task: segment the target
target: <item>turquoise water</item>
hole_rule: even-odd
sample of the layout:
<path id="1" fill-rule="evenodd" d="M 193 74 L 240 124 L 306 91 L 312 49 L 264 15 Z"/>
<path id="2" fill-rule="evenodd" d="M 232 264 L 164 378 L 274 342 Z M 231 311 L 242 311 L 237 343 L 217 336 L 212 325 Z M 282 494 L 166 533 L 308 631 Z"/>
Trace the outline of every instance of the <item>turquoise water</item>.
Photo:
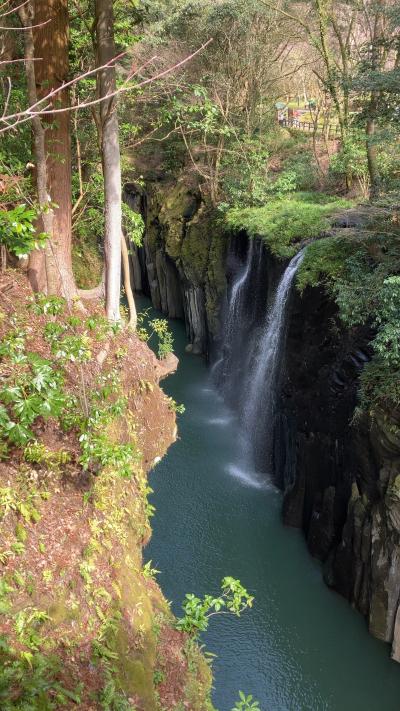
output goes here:
<path id="1" fill-rule="evenodd" d="M 400 666 L 390 660 L 388 647 L 369 636 L 364 619 L 341 598 L 324 586 L 319 566 L 308 554 L 301 533 L 284 528 L 280 521 L 281 495 L 266 482 L 260 482 L 240 464 L 240 434 L 235 420 L 211 385 L 208 370 L 203 360 L 185 353 L 186 340 L 182 323 L 170 322 L 175 338 L 175 350 L 180 359 L 179 371 L 164 382 L 163 389 L 177 401 L 185 404 L 187 412 L 179 417 L 179 439 L 151 475 L 150 481 L 155 492 L 151 500 L 157 509 L 153 524 L 153 536 L 145 554 L 161 572 L 159 581 L 166 597 L 172 601 L 174 610 L 178 615 L 185 593 L 217 593 L 223 575 L 238 577 L 255 597 L 255 606 L 240 619 L 213 618 L 209 631 L 202 638 L 208 650 L 216 654 L 214 704 L 219 711 L 230 711 L 240 689 L 257 697 L 263 711 L 400 711 Z"/>

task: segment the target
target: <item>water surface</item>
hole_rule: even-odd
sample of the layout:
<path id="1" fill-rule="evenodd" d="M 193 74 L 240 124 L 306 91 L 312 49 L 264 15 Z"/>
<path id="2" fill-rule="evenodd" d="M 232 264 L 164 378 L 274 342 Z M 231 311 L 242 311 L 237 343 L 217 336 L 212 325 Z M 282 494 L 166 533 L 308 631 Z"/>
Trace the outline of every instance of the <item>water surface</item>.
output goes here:
<path id="1" fill-rule="evenodd" d="M 239 689 L 258 697 L 262 711 L 400 711 L 400 666 L 389 659 L 389 647 L 369 636 L 364 619 L 341 598 L 324 586 L 319 565 L 309 556 L 300 532 L 282 527 L 280 520 L 281 495 L 265 481 L 261 481 L 242 464 L 240 432 L 236 421 L 210 383 L 209 373 L 203 360 L 185 353 L 186 340 L 183 325 L 178 322 L 170 322 L 175 338 L 175 350 L 180 359 L 179 371 L 164 382 L 163 389 L 177 401 L 185 404 L 187 412 L 179 417 L 179 439 L 151 475 L 151 484 L 155 491 L 151 501 L 157 509 L 153 524 L 153 536 L 145 554 L 161 572 L 159 581 L 176 614 L 180 614 L 180 604 L 186 593 L 217 593 L 222 576 L 229 575 L 239 578 L 255 597 L 255 606 L 240 619 L 213 618 L 209 631 L 202 637 L 208 650 L 216 654 L 214 704 L 219 711 L 230 711 Z M 149 304 L 141 300 L 140 306 Z"/>

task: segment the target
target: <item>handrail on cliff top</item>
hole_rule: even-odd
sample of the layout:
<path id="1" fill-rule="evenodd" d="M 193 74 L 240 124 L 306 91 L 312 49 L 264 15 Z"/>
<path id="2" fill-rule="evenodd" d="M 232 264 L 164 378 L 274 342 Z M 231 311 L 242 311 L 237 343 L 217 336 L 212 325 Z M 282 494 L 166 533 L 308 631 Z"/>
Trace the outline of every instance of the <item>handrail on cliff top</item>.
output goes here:
<path id="1" fill-rule="evenodd" d="M 289 119 L 283 118 L 278 120 L 280 126 L 294 129 L 309 133 L 312 132 L 324 134 L 324 127 L 319 124 L 315 125 L 313 121 L 309 122 L 301 121 L 297 119 Z M 327 128 L 326 135 L 328 140 L 336 140 L 340 135 L 340 126 L 337 124 L 329 124 Z"/>

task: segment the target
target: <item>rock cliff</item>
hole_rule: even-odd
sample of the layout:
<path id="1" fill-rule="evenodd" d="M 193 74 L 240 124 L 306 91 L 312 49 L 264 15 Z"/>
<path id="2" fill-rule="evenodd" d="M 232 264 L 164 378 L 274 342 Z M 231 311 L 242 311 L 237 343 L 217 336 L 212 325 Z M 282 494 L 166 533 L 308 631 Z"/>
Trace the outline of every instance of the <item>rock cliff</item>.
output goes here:
<path id="1" fill-rule="evenodd" d="M 227 240 L 215 214 L 204 202 L 197 187 L 187 187 L 187 182 L 179 180 L 173 184 L 156 183 L 148 185 L 145 193 L 139 186 L 132 184 L 125 186 L 125 201 L 134 209 L 142 213 L 146 226 L 143 247 L 133 249 L 132 260 L 134 288 L 150 296 L 153 306 L 171 318 L 184 318 L 191 351 L 196 354 L 207 354 L 218 331 L 218 320 L 219 304 L 226 285 L 224 268 Z"/>
<path id="2" fill-rule="evenodd" d="M 283 512 L 284 523 L 303 528 L 310 552 L 323 562 L 325 582 L 343 596 L 367 618 L 371 634 L 392 645 L 392 657 L 400 662 L 400 443 L 391 432 L 390 419 L 383 414 L 372 423 L 363 415 L 356 417 L 358 378 L 371 353 L 369 344 L 372 335 L 367 328 L 345 331 L 339 321 L 336 307 L 322 289 L 309 288 L 302 297 L 296 292 L 292 299 L 286 344 L 280 413 L 277 424 L 277 446 L 275 456 L 275 470 L 284 493 Z"/>

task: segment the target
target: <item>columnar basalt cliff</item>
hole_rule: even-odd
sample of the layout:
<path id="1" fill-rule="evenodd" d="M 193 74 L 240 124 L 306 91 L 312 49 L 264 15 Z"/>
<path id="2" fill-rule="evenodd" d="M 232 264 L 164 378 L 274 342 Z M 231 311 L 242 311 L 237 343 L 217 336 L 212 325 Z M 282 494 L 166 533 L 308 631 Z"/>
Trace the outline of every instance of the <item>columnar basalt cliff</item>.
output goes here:
<path id="1" fill-rule="evenodd" d="M 369 342 L 372 334 L 365 329 L 343 330 L 337 316 L 336 308 L 321 289 L 307 289 L 302 298 L 296 293 L 292 301 L 285 356 L 285 374 L 282 386 L 275 469 L 282 474 L 281 484 L 284 491 L 283 519 L 286 524 L 297 526 L 304 530 L 310 552 L 324 563 L 324 576 L 327 583 L 344 596 L 367 617 L 370 631 L 376 637 L 392 644 L 392 657 L 400 662 L 400 443 L 391 433 L 390 422 L 383 414 L 372 423 L 364 416 L 353 418 L 357 402 L 358 377 L 370 355 Z"/>
<path id="2" fill-rule="evenodd" d="M 125 200 L 134 209 L 142 213 L 146 226 L 143 247 L 134 250 L 132 257 L 134 287 L 136 291 L 143 292 L 150 297 L 154 306 L 170 318 L 184 318 L 191 351 L 197 354 L 207 354 L 218 331 L 218 316 L 220 299 L 226 287 L 224 266 L 227 241 L 214 213 L 203 200 L 197 187 L 187 187 L 187 184 L 178 180 L 175 184 L 154 183 L 147 186 L 146 192 L 134 184 L 125 186 Z"/>

